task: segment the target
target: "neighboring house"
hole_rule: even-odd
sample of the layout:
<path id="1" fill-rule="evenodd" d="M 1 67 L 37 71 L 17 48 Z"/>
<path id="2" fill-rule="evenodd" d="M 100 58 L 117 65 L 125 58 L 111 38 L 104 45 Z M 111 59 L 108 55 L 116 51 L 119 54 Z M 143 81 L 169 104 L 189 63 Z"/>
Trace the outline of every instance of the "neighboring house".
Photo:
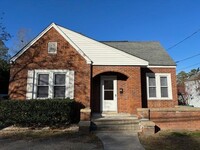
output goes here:
<path id="1" fill-rule="evenodd" d="M 195 107 L 200 107 L 200 73 L 198 73 L 192 76 L 188 79 L 187 80 L 185 83 L 186 99 L 188 104 Z"/>
<path id="2" fill-rule="evenodd" d="M 11 62 L 9 94 L 11 99 L 33 99 L 60 98 L 64 98 L 68 97 L 80 102 L 86 107 L 91 108 L 92 113 L 106 112 L 109 111 L 121 113 L 135 113 L 137 108 L 156 107 L 174 107 L 178 103 L 177 99 L 176 76 L 176 65 L 174 62 L 158 42 L 130 42 L 126 41 L 118 42 L 100 42 L 87 37 L 83 35 L 52 23 L 34 39 L 12 58 Z"/>

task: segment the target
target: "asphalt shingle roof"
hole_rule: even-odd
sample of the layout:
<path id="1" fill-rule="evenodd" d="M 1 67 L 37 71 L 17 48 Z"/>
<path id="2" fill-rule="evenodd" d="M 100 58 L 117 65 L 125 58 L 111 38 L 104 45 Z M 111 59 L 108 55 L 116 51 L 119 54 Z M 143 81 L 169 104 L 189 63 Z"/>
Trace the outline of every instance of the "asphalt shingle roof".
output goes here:
<path id="1" fill-rule="evenodd" d="M 123 51 L 132 55 L 148 61 L 149 63 L 149 65 L 156 66 L 173 66 L 177 65 L 175 63 L 159 42 L 138 42 L 120 41 L 105 41 L 101 43 L 103 43 L 118 49 Z"/>

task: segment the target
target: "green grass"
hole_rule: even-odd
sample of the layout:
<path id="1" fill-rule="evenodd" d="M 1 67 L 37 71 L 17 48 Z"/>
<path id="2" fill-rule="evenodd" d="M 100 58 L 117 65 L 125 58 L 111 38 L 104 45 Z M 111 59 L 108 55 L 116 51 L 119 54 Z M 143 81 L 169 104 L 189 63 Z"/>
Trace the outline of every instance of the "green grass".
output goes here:
<path id="1" fill-rule="evenodd" d="M 148 137 L 142 136 L 144 135 L 139 135 L 140 141 L 146 150 L 161 150 L 159 149 L 166 150 L 199 150 L 200 144 L 200 131 L 161 131 L 153 135 Z"/>

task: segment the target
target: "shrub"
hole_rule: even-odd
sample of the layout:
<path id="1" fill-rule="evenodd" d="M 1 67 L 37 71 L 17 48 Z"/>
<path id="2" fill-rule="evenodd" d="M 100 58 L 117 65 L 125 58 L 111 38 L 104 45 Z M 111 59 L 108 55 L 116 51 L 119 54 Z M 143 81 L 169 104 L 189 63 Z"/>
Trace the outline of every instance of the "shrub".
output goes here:
<path id="1" fill-rule="evenodd" d="M 46 100 L 28 100 L 24 101 L 16 100 L 12 100 L 0 101 L 0 128 L 1 128 L 12 125 L 32 127 L 54 126 L 62 126 L 67 125 L 73 122 L 78 120 L 77 117 L 78 112 L 75 111 L 80 111 L 79 106 L 81 105 L 70 99 L 59 100 L 61 99 L 53 100 L 48 100 L 50 99 Z"/>

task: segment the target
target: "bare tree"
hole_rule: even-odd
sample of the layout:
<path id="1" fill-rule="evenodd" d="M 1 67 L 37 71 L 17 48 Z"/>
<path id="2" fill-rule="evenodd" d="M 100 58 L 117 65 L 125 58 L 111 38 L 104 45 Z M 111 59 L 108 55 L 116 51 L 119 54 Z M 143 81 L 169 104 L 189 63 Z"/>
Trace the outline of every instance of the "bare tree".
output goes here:
<path id="1" fill-rule="evenodd" d="M 17 31 L 15 38 L 14 36 L 14 40 L 11 50 L 13 54 L 14 52 L 14 54 L 21 50 L 24 46 L 28 44 L 31 39 L 31 34 L 30 36 L 31 31 L 30 29 L 22 28 L 18 30 L 18 33 Z"/>
<path id="2" fill-rule="evenodd" d="M 3 61 L 10 59 L 7 57 L 9 57 L 8 53 L 8 49 L 5 45 L 5 41 L 9 40 L 11 37 L 11 36 L 6 30 L 6 28 L 3 24 L 3 17 L 4 13 L 3 12 L 0 16 L 0 59 L 1 61 L 5 60 Z"/>
<path id="3" fill-rule="evenodd" d="M 9 40 L 11 37 L 11 35 L 6 31 L 6 27 L 3 24 L 3 17 L 1 17 L 5 14 L 3 12 L 0 16 L 0 94 L 6 94 L 8 91 L 9 75 L 9 61 L 8 63 L 10 56 L 8 53 L 8 49 L 5 44 L 5 41 Z"/>

